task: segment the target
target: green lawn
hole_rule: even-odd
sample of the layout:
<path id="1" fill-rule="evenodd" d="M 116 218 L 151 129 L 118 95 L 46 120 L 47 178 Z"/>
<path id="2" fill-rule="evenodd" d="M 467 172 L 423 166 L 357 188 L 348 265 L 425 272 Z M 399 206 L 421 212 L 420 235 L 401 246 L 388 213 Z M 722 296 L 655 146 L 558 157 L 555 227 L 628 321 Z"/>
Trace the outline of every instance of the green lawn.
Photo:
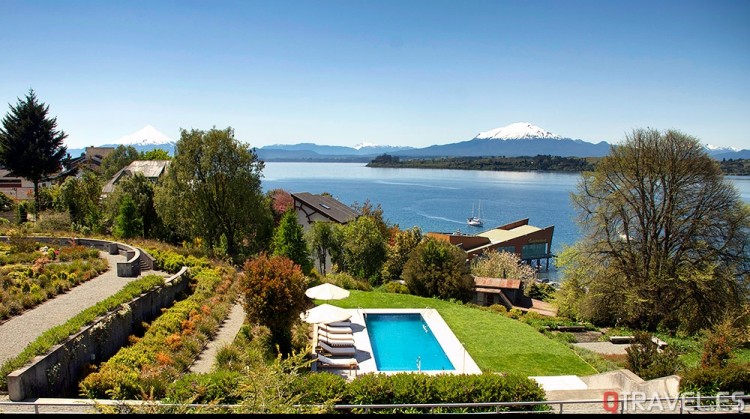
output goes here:
<path id="1" fill-rule="evenodd" d="M 595 369 L 585 362 L 572 350 L 564 344 L 546 337 L 527 324 L 511 319 L 500 314 L 432 298 L 426 298 L 403 294 L 398 294 L 375 291 L 368 292 L 352 290 L 350 296 L 342 300 L 324 301 L 329 304 L 347 308 L 432 308 L 437 310 L 481 369 L 497 372 L 511 372 L 531 376 L 560 375 L 587 375 L 597 373 Z M 317 300 L 318 304 L 325 302 Z"/>

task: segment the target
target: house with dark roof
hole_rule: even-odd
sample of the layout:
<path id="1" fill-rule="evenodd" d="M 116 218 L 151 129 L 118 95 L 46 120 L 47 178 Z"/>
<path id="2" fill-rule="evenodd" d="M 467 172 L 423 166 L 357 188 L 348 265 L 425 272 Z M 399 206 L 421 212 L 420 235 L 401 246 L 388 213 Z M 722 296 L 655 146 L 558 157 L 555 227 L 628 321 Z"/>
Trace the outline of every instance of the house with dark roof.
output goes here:
<path id="1" fill-rule="evenodd" d="M 340 224 L 345 224 L 357 218 L 360 214 L 352 208 L 344 204 L 328 195 L 320 194 L 312 194 L 307 192 L 291 193 L 294 204 L 294 208 L 297 214 L 298 221 L 306 231 L 312 223 L 316 221 L 321 221 L 334 222 Z"/>
<path id="2" fill-rule="evenodd" d="M 102 199 L 114 191 L 117 184 L 126 177 L 132 176 L 136 173 L 139 173 L 143 175 L 148 179 L 154 182 L 165 172 L 171 160 L 135 160 L 115 174 L 102 188 Z"/>
<path id="3" fill-rule="evenodd" d="M 313 194 L 307 192 L 291 193 L 298 222 L 306 232 L 314 222 L 330 222 L 340 224 L 346 224 L 356 219 L 360 214 L 355 210 L 332 197 L 332 196 L 324 194 Z M 326 259 L 323 264 L 318 260 L 317 255 L 313 255 L 315 265 L 320 267 L 321 274 L 325 274 L 331 265 L 330 255 L 326 254 Z"/>

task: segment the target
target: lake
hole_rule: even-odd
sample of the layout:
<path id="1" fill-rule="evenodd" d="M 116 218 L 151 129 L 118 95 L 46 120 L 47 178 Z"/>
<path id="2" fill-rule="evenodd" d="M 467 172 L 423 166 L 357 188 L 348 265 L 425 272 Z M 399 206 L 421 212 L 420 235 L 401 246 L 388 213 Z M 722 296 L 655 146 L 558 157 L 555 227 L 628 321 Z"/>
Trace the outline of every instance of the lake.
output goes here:
<path id="1" fill-rule="evenodd" d="M 579 239 L 580 232 L 575 221 L 576 214 L 570 199 L 570 193 L 575 191 L 580 175 L 576 173 L 502 172 L 439 169 L 369 168 L 363 163 L 307 163 L 267 162 L 263 173 L 262 186 L 264 191 L 279 188 L 292 192 L 328 193 L 347 205 L 369 201 L 374 205 L 381 204 L 386 220 L 404 229 L 417 226 L 424 232 L 479 232 L 524 218 L 529 218 L 529 224 L 541 228 L 554 225 L 552 252 L 557 255 L 565 245 L 571 245 Z M 728 177 L 738 189 L 744 201 L 750 203 L 750 177 Z M 480 208 L 484 225 L 480 227 L 468 226 L 465 220 Z"/>

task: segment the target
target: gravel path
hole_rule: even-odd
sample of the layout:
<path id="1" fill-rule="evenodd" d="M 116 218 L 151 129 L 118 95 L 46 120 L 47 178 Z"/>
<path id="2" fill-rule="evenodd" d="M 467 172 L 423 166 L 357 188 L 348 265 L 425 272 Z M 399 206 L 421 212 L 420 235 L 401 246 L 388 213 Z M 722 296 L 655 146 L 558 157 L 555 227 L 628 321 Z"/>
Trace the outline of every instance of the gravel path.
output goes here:
<path id="1" fill-rule="evenodd" d="M 0 365 L 20 354 L 26 347 L 43 333 L 53 327 L 64 323 L 85 309 L 107 298 L 121 290 L 127 284 L 137 278 L 117 277 L 117 262 L 126 262 L 126 255 L 111 255 L 107 252 L 101 251 L 100 256 L 108 261 L 109 267 L 107 271 L 100 275 L 75 287 L 64 294 L 60 294 L 36 307 L 10 319 L 0 325 Z M 144 272 L 143 275 L 156 274 L 168 276 L 165 272 L 150 270 Z"/>
<path id="2" fill-rule="evenodd" d="M 218 350 L 224 346 L 232 343 L 243 324 L 245 319 L 245 313 L 241 303 L 237 303 L 233 307 L 218 332 L 214 339 L 209 342 L 207 346 L 190 368 L 189 372 L 196 373 L 207 373 L 211 371 Z"/>
<path id="3" fill-rule="evenodd" d="M 605 355 L 610 354 L 619 355 L 623 355 L 627 354 L 626 350 L 631 344 L 614 344 L 610 342 L 601 342 L 593 342 L 575 343 L 574 345 Z"/>

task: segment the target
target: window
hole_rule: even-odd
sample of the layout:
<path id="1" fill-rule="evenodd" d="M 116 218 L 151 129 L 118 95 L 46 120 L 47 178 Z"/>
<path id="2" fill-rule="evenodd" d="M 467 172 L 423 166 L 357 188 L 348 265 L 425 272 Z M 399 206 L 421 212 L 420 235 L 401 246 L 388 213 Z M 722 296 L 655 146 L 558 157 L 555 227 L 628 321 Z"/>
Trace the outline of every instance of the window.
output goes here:
<path id="1" fill-rule="evenodd" d="M 527 244 L 522 247 L 522 253 L 521 258 L 526 259 L 541 258 L 546 256 L 547 252 L 547 243 L 537 243 L 533 244 Z"/>

